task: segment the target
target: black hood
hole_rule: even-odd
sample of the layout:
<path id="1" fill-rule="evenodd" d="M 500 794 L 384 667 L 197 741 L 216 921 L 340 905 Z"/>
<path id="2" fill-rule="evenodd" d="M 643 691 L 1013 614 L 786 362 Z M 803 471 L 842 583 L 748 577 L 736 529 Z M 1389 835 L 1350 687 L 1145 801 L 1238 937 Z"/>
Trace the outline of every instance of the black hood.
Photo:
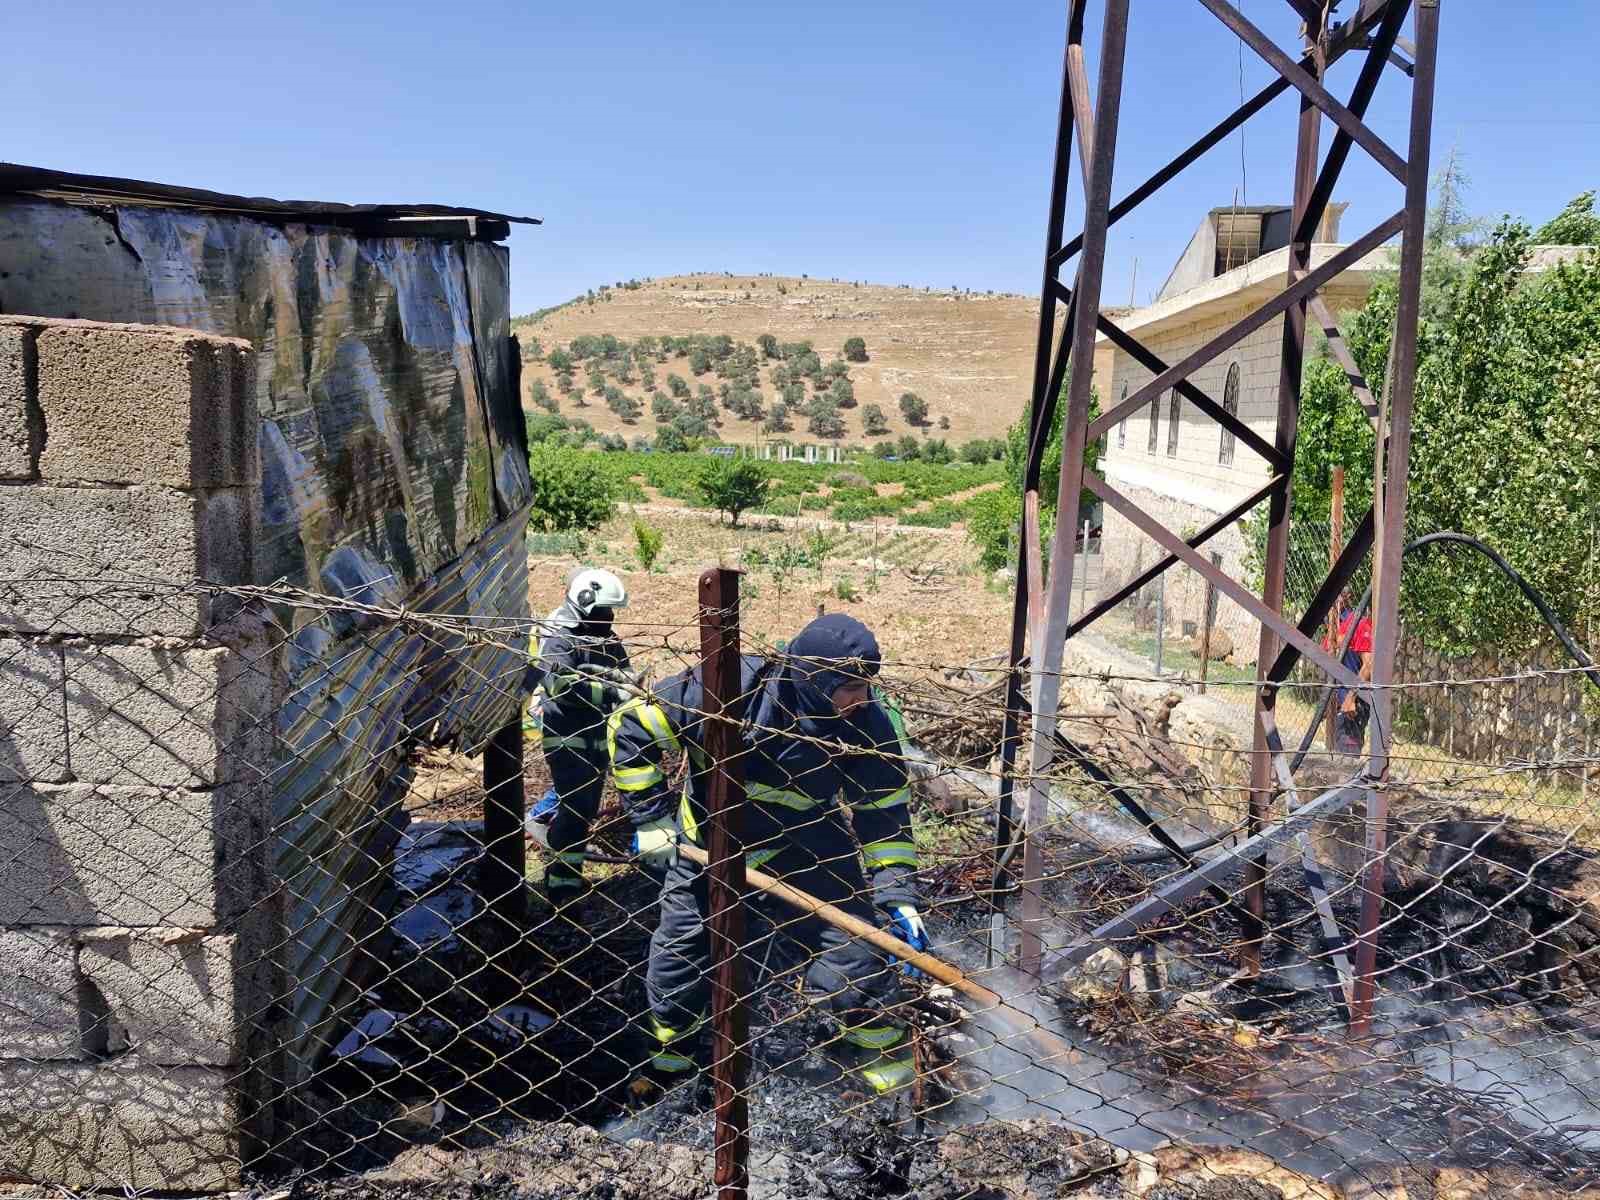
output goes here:
<path id="1" fill-rule="evenodd" d="M 818 618 L 805 627 L 788 645 L 783 676 L 784 689 L 795 714 L 803 719 L 828 718 L 836 715 L 831 698 L 833 692 L 842 685 L 877 677 L 881 662 L 880 650 L 874 634 L 860 621 L 844 613 L 831 613 Z"/>

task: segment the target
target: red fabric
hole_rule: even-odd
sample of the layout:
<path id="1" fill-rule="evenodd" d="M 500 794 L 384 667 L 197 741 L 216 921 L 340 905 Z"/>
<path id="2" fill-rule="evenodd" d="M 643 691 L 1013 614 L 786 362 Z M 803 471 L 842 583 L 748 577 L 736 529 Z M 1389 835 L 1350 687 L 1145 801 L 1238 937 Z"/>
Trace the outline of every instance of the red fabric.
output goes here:
<path id="1" fill-rule="evenodd" d="M 1373 630 L 1371 618 L 1363 616 L 1357 626 L 1348 648 L 1357 653 L 1371 653 L 1373 648 L 1372 642 Z M 1351 622 L 1355 617 L 1355 613 L 1349 613 L 1340 621 L 1339 636 L 1341 643 Z"/>

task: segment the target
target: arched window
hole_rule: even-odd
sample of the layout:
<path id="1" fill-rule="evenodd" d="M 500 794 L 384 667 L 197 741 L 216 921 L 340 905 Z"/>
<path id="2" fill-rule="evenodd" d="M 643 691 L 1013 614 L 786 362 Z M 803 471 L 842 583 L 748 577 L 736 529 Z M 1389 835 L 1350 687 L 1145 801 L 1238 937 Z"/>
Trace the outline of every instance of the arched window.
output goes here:
<path id="1" fill-rule="evenodd" d="M 1126 446 L 1126 432 L 1127 421 L 1125 417 L 1117 424 L 1117 446 L 1120 450 Z M 1126 401 L 1129 393 L 1129 384 L 1124 383 L 1121 393 L 1119 404 Z"/>
<path id="2" fill-rule="evenodd" d="M 1170 400 L 1166 451 L 1167 457 L 1175 457 L 1178 447 L 1182 398 L 1175 388 L 1170 394 Z"/>
<path id="3" fill-rule="evenodd" d="M 1223 400 L 1223 409 L 1229 416 L 1236 416 L 1238 412 L 1240 377 L 1240 364 L 1236 361 L 1230 364 L 1226 377 Z M 1232 465 L 1234 459 L 1235 443 L 1235 434 L 1224 426 L 1221 431 L 1221 436 L 1218 461 L 1220 465 Z"/>
<path id="4" fill-rule="evenodd" d="M 1158 394 L 1151 402 L 1148 412 L 1147 452 L 1151 455 L 1156 454 L 1159 434 L 1160 412 L 1160 398 Z"/>

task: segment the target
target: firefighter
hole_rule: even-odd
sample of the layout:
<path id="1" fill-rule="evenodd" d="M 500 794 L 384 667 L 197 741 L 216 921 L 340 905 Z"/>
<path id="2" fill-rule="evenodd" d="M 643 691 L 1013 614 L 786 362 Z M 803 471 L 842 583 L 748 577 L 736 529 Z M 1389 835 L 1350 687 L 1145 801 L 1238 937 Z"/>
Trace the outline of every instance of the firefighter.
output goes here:
<path id="1" fill-rule="evenodd" d="M 877 640 L 863 624 L 846 614 L 828 614 L 810 623 L 777 659 L 745 655 L 740 662 L 746 802 L 742 820 L 747 863 L 866 920 L 878 909 L 897 935 L 920 950 L 928 945 L 914 884 L 916 858 L 909 813 L 909 787 L 899 723 L 870 685 L 881 663 Z M 698 866 L 675 852 L 678 838 L 703 847 L 709 762 L 705 754 L 703 684 L 698 669 L 675 675 L 645 695 L 626 700 L 608 721 L 613 777 L 635 827 L 635 851 L 644 864 L 666 872 L 646 975 L 652 1074 L 659 1083 L 691 1078 L 704 1062 L 709 989 L 706 878 Z M 813 954 L 805 976 L 807 991 L 834 1019 L 843 1042 L 856 1048 L 858 1075 L 880 1094 L 902 1086 L 914 1077 L 907 1029 L 886 1012 L 897 998 L 899 972 L 876 951 L 817 919 L 789 926 Z M 663 759 L 680 750 L 688 759 L 681 797 L 669 787 Z"/>
<path id="2" fill-rule="evenodd" d="M 557 905 L 584 894 L 583 869 L 590 830 L 599 806 L 608 763 L 606 740 L 606 719 L 626 693 L 632 680 L 627 650 L 612 629 L 615 613 L 629 604 L 623 580 L 607 570 L 585 567 L 571 573 L 564 602 L 540 625 L 541 636 L 529 674 L 539 691 L 535 698 L 544 756 L 551 776 L 555 803 L 548 794 L 532 815 L 529 831 L 548 848 L 552 857 L 545 875 L 547 894 Z"/>

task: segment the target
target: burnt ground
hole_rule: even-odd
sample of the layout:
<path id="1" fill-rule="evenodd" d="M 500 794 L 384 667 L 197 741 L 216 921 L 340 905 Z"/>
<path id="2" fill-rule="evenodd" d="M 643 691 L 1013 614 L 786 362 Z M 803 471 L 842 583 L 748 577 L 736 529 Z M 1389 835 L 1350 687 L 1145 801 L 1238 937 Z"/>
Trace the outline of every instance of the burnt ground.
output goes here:
<path id="1" fill-rule="evenodd" d="M 1600 1176 L 1600 1146 L 1584 1126 L 1600 1122 L 1591 1030 L 1600 1024 L 1588 962 L 1590 857 L 1523 823 L 1476 817 L 1468 807 L 1398 803 L 1376 1037 L 1352 1045 L 1324 933 L 1295 872 L 1276 862 L 1260 976 L 1236 975 L 1237 918 L 1204 895 L 1105 957 L 1060 992 L 1028 1002 L 1027 1017 L 1068 1039 L 1072 1055 L 1040 1079 L 1022 1078 L 1003 1104 L 1000 1059 L 982 1040 L 953 1041 L 970 1097 L 941 1107 L 939 1093 L 872 1102 L 856 1090 L 794 986 L 798 953 L 755 914 L 751 947 L 761 986 L 752 1006 L 752 1194 L 777 1198 L 1145 1196 L 1176 1200 L 1356 1195 L 1457 1196 L 1576 1194 Z M 644 1052 L 633 1023 L 645 1005 L 638 970 L 654 920 L 653 883 L 631 870 L 601 880 L 583 910 L 559 916 L 536 904 L 532 933 L 518 939 L 497 928 L 473 901 L 471 837 L 452 845 L 410 847 L 413 858 L 440 851 L 443 870 L 396 871 L 395 917 L 373 982 L 348 1021 L 376 1008 L 399 1015 L 394 1027 L 321 1073 L 291 1159 L 275 1174 L 301 1197 L 703 1196 L 709 1193 L 712 1123 L 707 1096 L 638 1097 L 627 1087 Z M 1047 889 L 1047 907 L 1101 919 L 1171 876 L 1172 861 L 1115 862 L 1065 840 L 1050 847 L 1062 880 Z M 981 968 L 985 905 L 959 897 L 973 873 L 945 871 L 932 887 L 941 952 L 970 969 Z M 1335 869 L 1329 870 L 1337 926 L 1353 930 L 1359 900 Z M 530 1030 L 497 1017 L 517 1007 L 564 1019 Z M 1563 1076 L 1574 1101 L 1543 1085 L 1539 1071 Z M 1319 829 L 1325 844 L 1349 834 Z"/>

